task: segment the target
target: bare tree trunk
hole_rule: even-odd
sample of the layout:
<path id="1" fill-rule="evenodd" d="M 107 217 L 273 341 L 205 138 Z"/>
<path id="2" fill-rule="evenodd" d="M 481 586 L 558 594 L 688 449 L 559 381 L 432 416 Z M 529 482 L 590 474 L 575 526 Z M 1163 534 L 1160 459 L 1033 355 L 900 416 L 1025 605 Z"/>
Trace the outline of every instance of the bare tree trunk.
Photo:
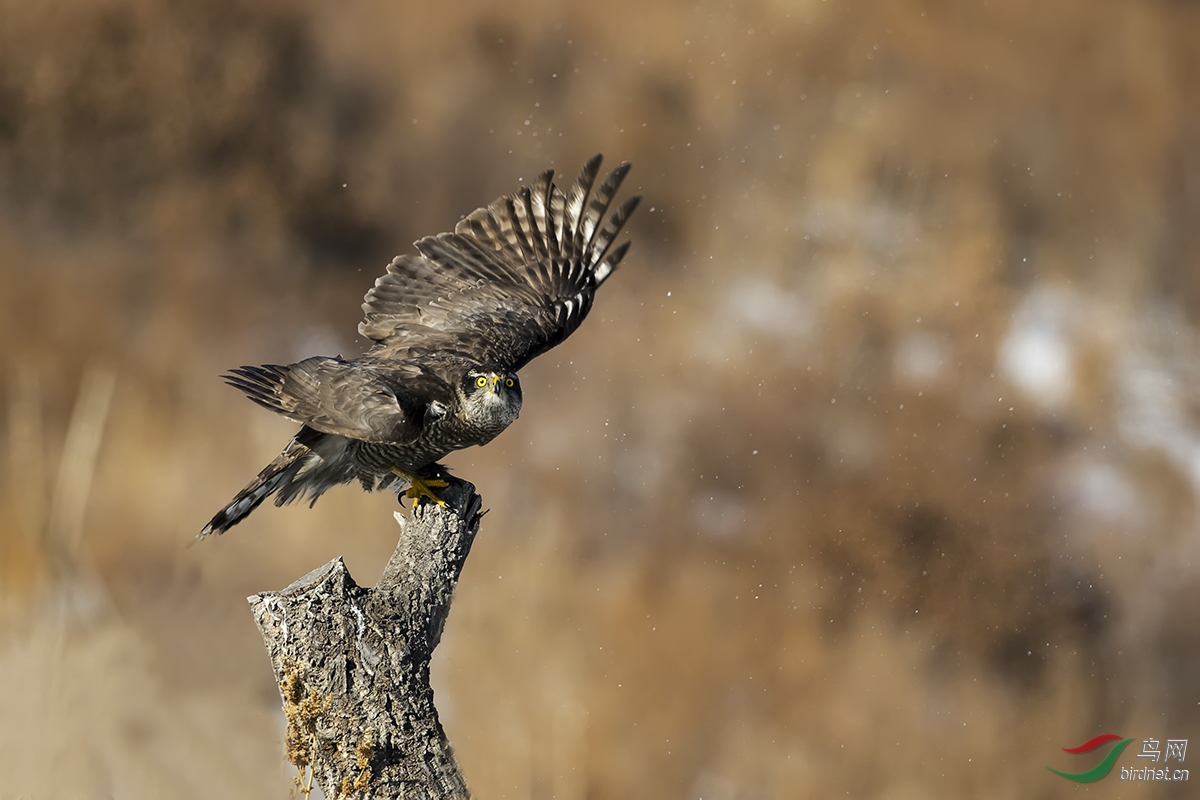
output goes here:
<path id="1" fill-rule="evenodd" d="M 469 798 L 469 793 L 438 718 L 429 681 L 430 658 L 442 635 L 454 588 L 479 526 L 481 501 L 471 484 L 451 478 L 449 487 L 439 490 L 448 507 L 424 501 L 407 521 L 397 513 L 402 529 L 399 542 L 375 589 L 357 587 L 340 558 L 318 568 L 282 591 L 264 593 L 248 598 L 273 664 L 288 722 L 286 748 L 289 760 L 318 783 L 328 798 Z"/>

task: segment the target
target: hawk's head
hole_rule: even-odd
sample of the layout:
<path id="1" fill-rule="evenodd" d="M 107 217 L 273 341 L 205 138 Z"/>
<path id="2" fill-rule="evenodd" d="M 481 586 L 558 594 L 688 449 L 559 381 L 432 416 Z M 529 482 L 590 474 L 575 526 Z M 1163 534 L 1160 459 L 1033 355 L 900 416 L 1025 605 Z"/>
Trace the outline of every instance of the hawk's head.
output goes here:
<path id="1" fill-rule="evenodd" d="M 467 422 L 488 432 L 494 436 L 514 421 L 518 416 L 522 403 L 522 393 L 518 377 L 515 373 L 504 370 L 473 369 L 466 374 L 460 386 L 462 414 Z"/>

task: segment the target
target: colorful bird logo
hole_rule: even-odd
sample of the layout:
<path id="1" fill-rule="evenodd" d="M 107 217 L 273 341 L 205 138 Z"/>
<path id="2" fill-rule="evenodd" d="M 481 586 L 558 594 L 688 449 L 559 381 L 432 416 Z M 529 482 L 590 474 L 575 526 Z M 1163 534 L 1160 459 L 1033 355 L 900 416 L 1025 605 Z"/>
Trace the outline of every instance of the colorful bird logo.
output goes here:
<path id="1" fill-rule="evenodd" d="M 1081 773 L 1068 773 L 1046 766 L 1050 771 L 1068 780 L 1079 783 L 1090 783 L 1100 780 L 1110 772 L 1120 754 L 1134 739 L 1124 738 L 1116 734 L 1108 733 L 1099 735 L 1076 747 L 1062 748 L 1067 753 L 1078 754 L 1091 752 L 1113 741 L 1119 741 L 1117 745 L 1113 747 L 1105 758 L 1093 768 Z"/>

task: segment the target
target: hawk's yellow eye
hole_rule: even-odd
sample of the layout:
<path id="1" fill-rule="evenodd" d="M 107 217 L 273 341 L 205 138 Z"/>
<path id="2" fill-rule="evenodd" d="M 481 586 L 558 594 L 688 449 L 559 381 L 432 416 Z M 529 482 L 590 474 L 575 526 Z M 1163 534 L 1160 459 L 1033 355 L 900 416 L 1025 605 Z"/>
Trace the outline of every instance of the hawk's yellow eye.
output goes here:
<path id="1" fill-rule="evenodd" d="M 510 377 L 505 380 L 505 386 L 508 388 L 512 388 L 515 384 L 514 379 Z"/>
<path id="2" fill-rule="evenodd" d="M 479 376 L 475 382 L 477 387 L 481 388 L 487 386 L 487 378 L 484 376 Z"/>

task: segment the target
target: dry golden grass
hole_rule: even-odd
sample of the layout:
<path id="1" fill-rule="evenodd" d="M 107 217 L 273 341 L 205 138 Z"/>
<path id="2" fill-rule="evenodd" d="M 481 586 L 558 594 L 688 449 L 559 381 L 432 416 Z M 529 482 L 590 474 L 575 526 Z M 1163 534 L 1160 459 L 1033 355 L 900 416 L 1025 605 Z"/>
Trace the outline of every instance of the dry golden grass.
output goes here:
<path id="1" fill-rule="evenodd" d="M 647 197 L 630 230 L 636 247 L 578 335 L 525 370 L 526 415 L 493 445 L 449 459 L 492 507 L 468 564 L 434 668 L 442 719 L 479 797 L 1060 797 L 1076 790 L 1043 767 L 1080 767 L 1058 749 L 1110 730 L 1138 738 L 1200 736 L 1196 507 L 1200 445 L 1199 229 L 1200 15 L 1191 5 L 1065 0 L 1054 3 L 762 2 L 747 4 L 459 4 L 108 1 L 70 4 L 0 3 L 0 429 L 5 450 L 0 497 L 0 797 L 282 797 L 288 790 L 281 703 L 244 599 L 342 554 L 360 583 L 373 582 L 394 544 L 393 498 L 335 490 L 313 508 L 263 509 L 222 539 L 189 549 L 190 536 L 285 443 L 292 427 L 245 402 L 216 378 L 229 366 L 356 350 L 357 303 L 389 257 L 550 164 L 569 173 L 595 150 L 635 163 L 630 182 Z M 70 479 L 87 512 L 78 541 L 46 534 L 70 510 L 55 485 L 85 374 L 116 374 L 90 493 Z M 1113 775 L 1088 791 L 1116 798 L 1124 787 Z M 1146 784 L 1145 798 L 1186 795 Z"/>

